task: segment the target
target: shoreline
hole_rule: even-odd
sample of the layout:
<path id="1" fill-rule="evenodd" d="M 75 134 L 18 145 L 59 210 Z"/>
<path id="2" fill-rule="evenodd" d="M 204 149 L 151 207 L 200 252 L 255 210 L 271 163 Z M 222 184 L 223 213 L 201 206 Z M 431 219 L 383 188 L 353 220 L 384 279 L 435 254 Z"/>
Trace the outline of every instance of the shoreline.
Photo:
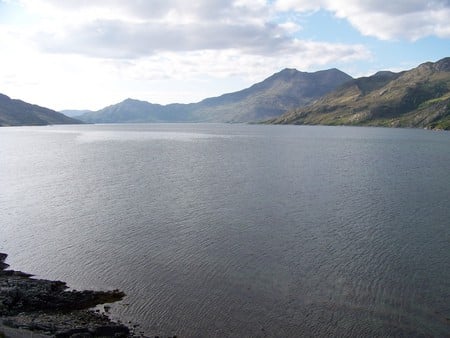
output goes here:
<path id="1" fill-rule="evenodd" d="M 53 281 L 42 279 L 34 279 L 32 275 L 20 271 L 8 270 L 9 266 L 5 261 L 8 255 L 4 253 L 0 253 L 0 338 L 7 337 L 69 337 L 133 337 L 134 335 L 131 329 L 122 323 L 113 321 L 106 314 L 101 314 L 99 310 L 92 310 L 96 305 L 111 303 L 122 300 L 126 294 L 118 290 L 106 291 L 74 290 L 68 291 L 67 283 L 60 281 Z"/>

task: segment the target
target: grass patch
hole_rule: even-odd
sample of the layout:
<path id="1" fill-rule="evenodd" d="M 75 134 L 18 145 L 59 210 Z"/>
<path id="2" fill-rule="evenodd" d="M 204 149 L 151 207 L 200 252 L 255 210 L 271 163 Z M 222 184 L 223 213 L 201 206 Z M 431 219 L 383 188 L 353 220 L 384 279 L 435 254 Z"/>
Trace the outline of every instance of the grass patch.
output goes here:
<path id="1" fill-rule="evenodd" d="M 431 127 L 434 129 L 450 130 L 450 117 L 449 117 L 445 119 L 432 124 Z"/>
<path id="2" fill-rule="evenodd" d="M 440 97 L 428 100 L 419 105 L 418 109 L 422 109 L 427 107 L 433 104 L 438 103 L 444 101 L 448 99 L 450 99 L 450 92 Z"/>

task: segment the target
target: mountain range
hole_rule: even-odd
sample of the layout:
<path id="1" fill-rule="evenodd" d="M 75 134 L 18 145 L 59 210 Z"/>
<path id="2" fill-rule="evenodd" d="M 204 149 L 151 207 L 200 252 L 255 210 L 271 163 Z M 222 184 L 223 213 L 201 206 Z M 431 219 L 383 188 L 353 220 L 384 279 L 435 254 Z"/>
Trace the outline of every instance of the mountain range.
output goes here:
<path id="1" fill-rule="evenodd" d="M 132 99 L 127 99 L 119 103 L 94 112 L 88 112 L 76 117 L 85 122 L 92 123 L 184 122 L 253 122 L 276 117 L 287 111 L 309 103 L 336 88 L 340 85 L 352 79 L 349 75 L 336 69 L 325 70 L 312 73 L 303 72 L 293 69 L 285 69 L 260 82 L 243 90 L 222 95 L 218 97 L 208 98 L 197 103 L 160 105 Z"/>
<path id="2" fill-rule="evenodd" d="M 387 71 L 381 71 L 371 76 L 354 79 L 340 70 L 332 69 L 311 73 L 301 72 L 294 69 L 285 69 L 254 85 L 243 90 L 205 99 L 197 103 L 160 105 L 133 99 L 128 99 L 97 111 L 63 111 L 69 115 L 78 119 L 71 118 L 53 110 L 10 98 L 0 93 L 0 126 L 61 124 L 89 123 L 186 122 L 260 122 L 274 124 L 292 124 L 353 125 L 396 127 L 409 127 L 450 130 L 450 57 L 435 62 L 426 62 L 410 70 L 396 73 Z"/>
<path id="3" fill-rule="evenodd" d="M 6 95 L 0 94 L 0 126 L 10 126 L 33 125 L 64 124 L 73 124 L 82 123 L 82 122 L 66 116 L 60 113 L 50 109 L 27 103 L 20 100 L 12 99 Z"/>
<path id="4" fill-rule="evenodd" d="M 284 124 L 294 124 L 351 125 L 357 125 L 395 127 L 409 127 L 433 129 L 450 129 L 450 58 L 448 57 L 434 63 L 430 62 L 424 63 L 413 69 L 397 73 L 389 72 L 379 72 L 371 76 L 354 79 L 346 83 L 330 93 L 310 104 L 290 111 L 265 123 Z"/>

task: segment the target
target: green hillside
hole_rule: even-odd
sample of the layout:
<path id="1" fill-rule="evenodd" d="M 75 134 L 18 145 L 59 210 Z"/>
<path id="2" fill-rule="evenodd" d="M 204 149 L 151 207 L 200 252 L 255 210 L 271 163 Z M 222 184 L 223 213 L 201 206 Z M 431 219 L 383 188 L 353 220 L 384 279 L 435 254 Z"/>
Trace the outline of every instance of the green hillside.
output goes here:
<path id="1" fill-rule="evenodd" d="M 397 127 L 409 127 L 435 129 L 450 129 L 450 58 L 446 58 L 434 63 L 425 63 L 411 70 L 399 73 L 381 72 L 369 77 L 358 78 L 349 82 L 310 105 L 296 109 L 267 122 L 277 124 L 296 124 L 355 125 Z"/>

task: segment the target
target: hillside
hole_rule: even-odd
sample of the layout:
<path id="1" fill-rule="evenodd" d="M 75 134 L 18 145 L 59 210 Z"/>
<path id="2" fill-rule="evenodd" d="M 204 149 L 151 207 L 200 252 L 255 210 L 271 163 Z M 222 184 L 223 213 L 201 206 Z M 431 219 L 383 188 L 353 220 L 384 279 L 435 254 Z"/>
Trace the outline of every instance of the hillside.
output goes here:
<path id="1" fill-rule="evenodd" d="M 414 69 L 398 73 L 386 72 L 380 72 L 368 77 L 363 77 L 350 81 L 312 104 L 296 109 L 268 122 L 276 124 L 313 124 L 336 125 L 358 125 L 396 127 L 413 127 L 435 129 L 450 129 L 450 58 L 445 58 L 434 63 L 430 62 L 422 64 Z"/>
<path id="2" fill-rule="evenodd" d="M 73 124 L 82 123 L 80 121 L 73 119 L 55 111 L 42 107 L 24 102 L 20 100 L 12 99 L 5 95 L 0 94 L 0 126 L 12 126 L 35 125 L 64 124 Z"/>
<path id="3" fill-rule="evenodd" d="M 85 122 L 94 123 L 124 123 L 129 122 L 129 123 L 152 122 L 162 122 L 166 120 L 159 119 L 161 115 L 164 116 L 163 106 L 149 103 L 145 101 L 141 101 L 132 99 L 127 99 L 119 103 L 104 108 L 98 111 L 88 112 L 77 117 Z"/>
<path id="4" fill-rule="evenodd" d="M 353 78 L 337 69 L 326 70 L 313 73 L 301 72 L 294 69 L 284 69 L 261 82 L 243 90 L 222 95 L 218 97 L 208 98 L 197 103 L 187 104 L 176 104 L 162 105 L 130 99 L 124 101 L 95 112 L 89 112 L 77 117 L 86 122 L 103 123 L 138 122 L 252 122 L 275 117 L 293 108 L 309 103 Z"/>

